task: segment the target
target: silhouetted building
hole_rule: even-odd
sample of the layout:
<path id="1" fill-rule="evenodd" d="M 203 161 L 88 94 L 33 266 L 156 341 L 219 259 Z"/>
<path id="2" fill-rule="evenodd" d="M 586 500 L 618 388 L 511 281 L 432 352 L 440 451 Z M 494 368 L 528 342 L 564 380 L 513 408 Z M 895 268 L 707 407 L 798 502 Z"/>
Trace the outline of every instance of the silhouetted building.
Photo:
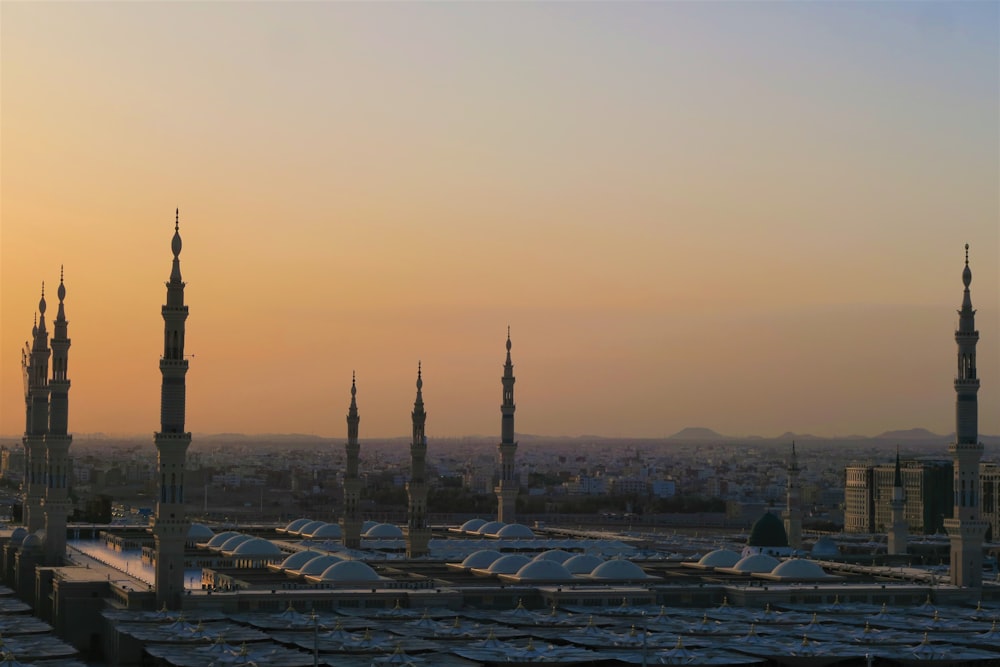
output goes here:
<path id="1" fill-rule="evenodd" d="M 509 326 L 506 347 L 507 352 L 502 380 L 501 431 L 501 442 L 498 447 L 500 463 L 500 471 L 498 484 L 495 490 L 498 501 L 497 521 L 513 524 L 516 520 L 516 501 L 519 489 L 519 482 L 515 469 L 515 456 L 517 447 L 514 430 L 514 418 L 515 406 L 513 390 L 515 380 L 510 352 L 511 348 Z"/>
<path id="2" fill-rule="evenodd" d="M 167 289 L 166 303 L 162 308 L 164 323 L 164 351 L 159 364 L 162 378 L 161 391 L 161 429 L 154 436 L 157 453 L 157 476 L 158 494 L 152 528 L 155 544 L 155 586 L 157 606 L 164 606 L 168 609 L 181 609 L 184 586 L 184 548 L 189 527 L 184 498 L 186 453 L 191 440 L 191 433 L 185 431 L 186 386 L 185 381 L 189 363 L 184 354 L 185 330 L 188 308 L 184 302 L 184 283 L 181 277 L 179 258 L 182 246 L 179 230 L 179 214 L 178 210 L 172 242 L 173 262 Z"/>
<path id="3" fill-rule="evenodd" d="M 358 472 L 359 468 L 359 418 L 356 396 L 357 391 L 355 378 L 352 374 L 351 401 L 347 417 L 348 437 L 345 447 L 346 451 L 346 468 L 344 480 L 344 513 L 342 521 L 342 532 L 344 545 L 350 548 L 360 548 L 360 543 L 362 523 L 360 513 L 360 481 Z"/>
<path id="4" fill-rule="evenodd" d="M 422 379 L 420 363 L 418 363 L 417 393 L 412 414 L 411 477 L 406 486 L 408 497 L 408 531 L 406 537 L 406 556 L 410 558 L 426 555 L 431 533 L 427 520 L 427 498 L 428 490 L 426 478 L 426 461 L 427 441 L 425 433 L 426 414 L 422 397 Z"/>
<path id="5" fill-rule="evenodd" d="M 65 314 L 64 302 L 66 291 L 61 270 L 59 287 L 57 293 L 59 300 L 57 315 L 54 324 L 54 335 L 51 341 L 52 358 L 52 375 L 50 383 L 49 427 L 45 437 L 45 474 L 46 486 L 43 504 L 46 535 L 44 543 L 45 562 L 50 565 L 60 565 L 64 559 L 66 547 L 66 523 L 71 504 L 68 494 L 68 485 L 70 466 L 68 453 L 73 438 L 68 433 L 68 394 L 70 386 L 68 375 L 68 352 L 71 342 L 67 335 L 68 324 Z"/>
<path id="6" fill-rule="evenodd" d="M 794 442 L 793 441 L 790 459 L 787 468 L 786 509 L 784 513 L 784 527 L 787 538 L 787 545 L 794 549 L 799 549 L 802 545 L 802 528 L 801 489 L 799 479 L 799 470 Z"/>
<path id="7" fill-rule="evenodd" d="M 972 306 L 970 291 L 972 276 L 968 261 L 968 244 L 966 244 L 965 265 L 962 276 L 964 287 L 963 301 L 959 313 L 959 325 L 955 335 L 957 346 L 958 365 L 954 386 L 956 393 L 956 438 L 948 450 L 954 457 L 953 508 L 952 517 L 944 522 L 951 541 L 951 583 L 956 586 L 979 588 L 982 582 L 983 540 L 988 524 L 981 516 L 980 467 L 983 445 L 978 438 L 978 406 L 977 397 L 980 384 L 976 368 L 976 350 L 979 334 L 975 327 L 975 311 Z"/>

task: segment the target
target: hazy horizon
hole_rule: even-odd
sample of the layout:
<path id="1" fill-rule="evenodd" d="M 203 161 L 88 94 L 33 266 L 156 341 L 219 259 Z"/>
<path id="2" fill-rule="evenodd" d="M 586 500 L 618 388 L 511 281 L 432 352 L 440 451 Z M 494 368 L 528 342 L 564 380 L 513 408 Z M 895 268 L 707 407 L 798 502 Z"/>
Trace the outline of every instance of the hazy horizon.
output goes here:
<path id="1" fill-rule="evenodd" d="M 517 432 L 556 436 L 663 437 L 702 423 L 721 433 L 851 435 L 921 427 L 940 434 L 954 431 L 955 331 L 965 244 L 969 243 L 978 330 L 980 433 L 1000 434 L 1000 4 L 990 3 L 0 3 L 0 283 L 0 432 L 21 434 L 25 417 L 19 357 L 45 280 L 51 335 L 60 265 L 65 265 L 69 333 L 69 432 L 138 434 L 158 431 L 164 302 L 175 208 L 179 206 L 187 305 L 187 431 L 344 435 L 352 372 L 356 371 L 362 440 L 409 434 L 418 360 L 422 363 L 429 438 L 499 433 L 504 341 L 511 326 Z"/>

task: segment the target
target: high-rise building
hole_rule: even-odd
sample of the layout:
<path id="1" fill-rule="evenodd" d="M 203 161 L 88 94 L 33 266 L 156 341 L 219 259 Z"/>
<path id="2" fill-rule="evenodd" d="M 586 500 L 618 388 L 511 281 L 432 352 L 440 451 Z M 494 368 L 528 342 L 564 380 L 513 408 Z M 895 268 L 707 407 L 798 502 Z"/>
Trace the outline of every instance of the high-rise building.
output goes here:
<path id="1" fill-rule="evenodd" d="M 951 584 L 963 587 L 978 588 L 982 585 L 983 540 L 988 525 L 981 515 L 979 474 L 983 445 L 978 438 L 978 408 L 977 397 L 980 384 L 976 367 L 976 348 L 980 334 L 975 327 L 975 311 L 972 306 L 970 291 L 972 275 L 968 260 L 968 244 L 966 244 L 965 266 L 962 275 L 964 287 L 963 300 L 959 313 L 959 324 L 955 334 L 958 362 L 954 386 L 956 394 L 956 426 L 955 441 L 948 448 L 954 459 L 953 488 L 953 516 L 944 523 L 951 542 L 950 557 Z"/>
<path id="2" fill-rule="evenodd" d="M 360 506 L 359 451 L 360 447 L 358 439 L 360 419 L 356 399 L 356 379 L 352 374 L 351 400 L 347 417 L 348 435 L 346 446 L 346 470 L 344 480 L 344 513 L 342 521 L 342 532 L 344 545 L 350 548 L 359 548 L 362 523 L 360 513 Z"/>
<path id="3" fill-rule="evenodd" d="M 153 437 L 157 451 L 157 475 L 158 495 L 152 527 L 155 545 L 155 587 L 157 606 L 172 609 L 181 608 L 184 585 L 184 551 L 189 525 L 186 513 L 184 493 L 186 452 L 191 441 L 191 433 L 185 431 L 186 383 L 188 361 L 184 356 L 185 324 L 188 314 L 188 307 L 184 302 L 184 283 L 181 276 L 179 257 L 182 247 L 179 231 L 179 209 L 175 219 L 175 231 L 172 240 L 173 263 L 162 313 L 164 321 L 164 350 L 159 365 L 162 377 L 160 414 L 161 428 Z"/>
<path id="4" fill-rule="evenodd" d="M 46 455 L 45 450 L 45 436 L 49 427 L 49 403 L 48 362 L 51 355 L 45 321 L 46 305 L 43 282 L 39 308 L 39 314 L 33 327 L 31 345 L 27 345 L 22 357 L 22 369 L 24 378 L 26 405 L 26 426 L 23 441 L 25 449 L 25 490 L 24 521 L 29 534 L 43 529 L 45 521 L 42 504 L 46 489 L 45 478 Z"/>
<path id="5" fill-rule="evenodd" d="M 418 375 L 416 383 L 417 392 L 412 415 L 411 476 L 406 488 L 408 496 L 408 530 L 406 538 L 406 552 L 408 558 L 423 556 L 427 554 L 429 549 L 430 529 L 427 520 L 427 500 L 428 490 L 426 478 L 426 461 L 427 441 L 425 433 L 426 414 L 422 397 L 422 378 L 421 367 L 418 361 Z"/>
<path id="6" fill-rule="evenodd" d="M 899 451 L 897 446 L 892 495 L 889 505 L 891 516 L 891 522 L 888 532 L 887 552 L 891 555 L 902 555 L 907 553 L 908 529 L 905 514 L 905 495 L 903 485 Z"/>
<path id="7" fill-rule="evenodd" d="M 904 518 L 911 534 L 933 534 L 943 528 L 943 520 L 951 514 L 952 463 L 948 460 L 926 458 L 900 462 L 900 475 L 904 499 Z M 888 532 L 893 524 L 891 502 L 896 484 L 896 468 L 894 464 L 854 464 L 846 467 L 844 531 L 851 533 L 875 533 Z"/>
<path id="8" fill-rule="evenodd" d="M 72 439 L 68 432 L 68 394 L 70 386 L 68 375 L 68 352 L 71 342 L 67 335 L 68 324 L 65 314 L 64 303 L 66 292 L 61 268 L 60 283 L 57 293 L 59 300 L 57 316 L 54 322 L 54 334 L 51 340 L 52 362 L 52 373 L 50 384 L 49 426 L 45 438 L 46 489 L 43 503 L 46 537 L 44 544 L 45 561 L 51 565 L 60 565 L 65 555 L 67 517 L 70 507 L 68 488 L 70 462 L 68 454 Z"/>
<path id="9" fill-rule="evenodd" d="M 787 468 L 786 509 L 784 513 L 784 526 L 788 541 L 788 546 L 794 549 L 799 549 L 802 545 L 802 523 L 801 500 L 801 489 L 799 479 L 799 469 L 793 440 L 790 459 Z"/>
<path id="10" fill-rule="evenodd" d="M 519 482 L 515 469 L 515 457 L 517 446 L 514 429 L 514 418 L 515 406 L 513 390 L 515 380 L 510 352 L 511 348 L 510 332 L 508 327 L 506 346 L 507 353 L 502 380 L 501 429 L 501 442 L 498 446 L 500 469 L 498 484 L 495 490 L 498 501 L 497 521 L 513 524 L 516 520 L 516 501 L 519 489 Z"/>

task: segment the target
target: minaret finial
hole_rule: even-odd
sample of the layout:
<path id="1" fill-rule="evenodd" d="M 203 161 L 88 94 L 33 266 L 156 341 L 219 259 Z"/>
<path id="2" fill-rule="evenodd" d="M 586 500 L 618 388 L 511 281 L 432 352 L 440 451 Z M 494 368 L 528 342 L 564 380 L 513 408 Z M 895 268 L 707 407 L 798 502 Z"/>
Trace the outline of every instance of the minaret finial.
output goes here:
<path id="1" fill-rule="evenodd" d="M 352 385 L 351 389 L 352 401 L 356 394 L 356 375 L 355 371 L 352 371 Z"/>
<path id="2" fill-rule="evenodd" d="M 179 231 L 179 208 L 178 206 L 175 210 L 175 231 Z"/>
<path id="3" fill-rule="evenodd" d="M 417 380 L 416 385 L 418 392 L 422 389 L 422 370 L 421 361 L 418 360 L 418 376 Z"/>
<path id="4" fill-rule="evenodd" d="M 965 264 L 968 265 L 969 261 L 969 245 L 967 242 L 965 245 Z"/>

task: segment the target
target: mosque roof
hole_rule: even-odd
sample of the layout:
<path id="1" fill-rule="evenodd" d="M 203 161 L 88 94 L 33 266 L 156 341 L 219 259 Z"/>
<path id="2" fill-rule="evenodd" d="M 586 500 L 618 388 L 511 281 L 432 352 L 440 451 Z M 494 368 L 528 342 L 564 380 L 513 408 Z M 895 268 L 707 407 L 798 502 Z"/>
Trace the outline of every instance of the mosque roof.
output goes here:
<path id="1" fill-rule="evenodd" d="M 493 550 L 486 549 L 476 551 L 469 555 L 462 561 L 461 566 L 468 568 L 478 568 L 485 569 L 502 556 L 500 552 Z"/>
<path id="2" fill-rule="evenodd" d="M 485 519 L 477 518 L 466 521 L 459 529 L 466 532 L 477 532 L 480 527 L 486 523 Z"/>
<path id="3" fill-rule="evenodd" d="M 309 537 L 314 538 L 342 538 L 342 529 L 337 523 L 325 523 L 309 534 Z"/>
<path id="4" fill-rule="evenodd" d="M 588 554 L 578 554 L 564 560 L 561 565 L 572 574 L 588 574 L 605 561 L 600 557 Z"/>
<path id="5" fill-rule="evenodd" d="M 215 535 L 209 540 L 207 546 L 211 548 L 216 547 L 221 547 L 226 541 L 235 536 L 241 535 L 236 531 L 226 531 Z"/>
<path id="6" fill-rule="evenodd" d="M 215 535 L 214 531 L 209 527 L 199 523 L 192 523 L 189 528 L 187 539 L 199 542 L 206 542 L 212 539 Z"/>
<path id="7" fill-rule="evenodd" d="M 499 521 L 489 521 L 491 522 L 484 523 L 476 532 L 483 535 L 494 535 L 498 533 L 500 529 L 507 525 L 503 522 Z"/>
<path id="8" fill-rule="evenodd" d="M 380 579 L 376 572 L 367 564 L 361 561 L 355 560 L 346 560 L 334 564 L 327 568 L 320 574 L 319 578 L 325 581 L 343 581 L 347 582 L 364 581 L 376 581 Z"/>
<path id="9" fill-rule="evenodd" d="M 300 551 L 289 556 L 280 564 L 280 569 L 296 570 L 298 569 L 314 558 L 324 555 L 316 551 L 304 550 L 305 551 Z"/>
<path id="10" fill-rule="evenodd" d="M 819 538 L 813 546 L 811 550 L 811 554 L 816 557 L 825 557 L 836 556 L 840 554 L 840 548 L 830 536 L 826 535 Z"/>
<path id="11" fill-rule="evenodd" d="M 366 531 L 363 536 L 368 539 L 394 539 L 403 537 L 402 531 L 398 526 L 387 523 L 381 523 L 373 526 Z"/>
<path id="12" fill-rule="evenodd" d="M 757 553 L 741 559 L 730 568 L 725 568 L 740 573 L 769 573 L 780 563 L 777 559 L 767 554 Z"/>
<path id="13" fill-rule="evenodd" d="M 268 540 L 261 538 L 252 538 L 239 543 L 232 551 L 233 555 L 246 556 L 280 556 L 282 551 L 273 543 Z"/>
<path id="14" fill-rule="evenodd" d="M 339 557 L 328 554 L 313 558 L 303 565 L 298 571 L 301 575 L 307 575 L 318 576 L 331 566 L 344 560 Z"/>
<path id="15" fill-rule="evenodd" d="M 793 558 L 784 561 L 777 565 L 770 573 L 771 577 L 786 579 L 806 580 L 825 579 L 829 576 L 818 563 L 809 560 L 797 558 Z"/>
<path id="16" fill-rule="evenodd" d="M 620 580 L 626 580 L 645 579 L 649 578 L 642 568 L 628 560 L 622 559 L 613 559 L 603 563 L 595 568 L 590 574 L 591 577 L 597 579 Z"/>
<path id="17" fill-rule="evenodd" d="M 302 535 L 308 536 L 312 534 L 315 530 L 325 525 L 325 522 L 316 520 L 307 523 L 301 526 L 300 527 L 297 532 Z"/>
<path id="18" fill-rule="evenodd" d="M 27 536 L 28 532 L 24 527 L 19 526 L 12 531 L 11 536 L 9 542 L 12 545 L 20 545 L 23 541 L 26 536 Z"/>
<path id="19" fill-rule="evenodd" d="M 238 546 L 244 542 L 254 539 L 252 536 L 244 534 L 238 534 L 228 538 L 217 548 L 222 551 L 233 551 Z"/>
<path id="20" fill-rule="evenodd" d="M 527 526 L 517 523 L 508 524 L 499 529 L 496 533 L 497 536 L 502 538 L 525 539 L 535 538 L 534 532 Z"/>
<path id="21" fill-rule="evenodd" d="M 284 530 L 289 533 L 293 533 L 299 531 L 302 527 L 311 521 L 310 519 L 306 518 L 300 518 L 290 522 L 290 523 L 285 526 Z"/>
<path id="22" fill-rule="evenodd" d="M 496 560 L 487 568 L 490 573 L 497 574 L 514 574 L 530 561 L 529 557 L 519 554 L 511 554 L 503 556 Z"/>
<path id="23" fill-rule="evenodd" d="M 763 547 L 788 547 L 788 542 L 787 537 L 783 523 L 776 515 L 770 512 L 767 512 L 753 524 L 747 544 L 750 546 Z"/>
<path id="24" fill-rule="evenodd" d="M 573 574 L 568 571 L 562 564 L 552 560 L 540 559 L 542 560 L 533 560 L 525 564 L 516 572 L 516 576 L 519 580 L 526 581 L 530 580 L 541 581 L 566 581 L 574 578 Z"/>
<path id="25" fill-rule="evenodd" d="M 535 560 L 550 560 L 561 564 L 573 556 L 573 554 L 567 551 L 560 549 L 549 549 L 539 554 L 534 557 Z"/>
<path id="26" fill-rule="evenodd" d="M 697 564 L 708 567 L 733 567 L 740 559 L 740 555 L 733 551 L 726 549 L 718 549 L 705 554 L 698 562 Z"/>

